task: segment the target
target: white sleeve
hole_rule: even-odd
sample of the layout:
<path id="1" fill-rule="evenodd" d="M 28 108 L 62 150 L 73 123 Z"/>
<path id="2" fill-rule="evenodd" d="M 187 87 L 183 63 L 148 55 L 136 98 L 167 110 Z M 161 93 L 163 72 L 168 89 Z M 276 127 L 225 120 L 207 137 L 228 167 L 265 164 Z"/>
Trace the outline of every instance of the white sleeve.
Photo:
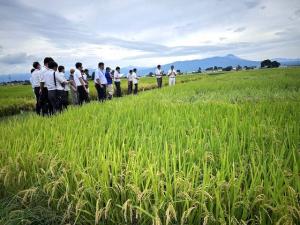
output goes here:
<path id="1" fill-rule="evenodd" d="M 45 82 L 44 76 L 45 72 L 46 71 L 41 71 L 39 74 L 40 83 L 41 82 Z"/>
<path id="2" fill-rule="evenodd" d="M 168 75 L 172 74 L 171 73 L 171 70 L 168 70 Z"/>
<path id="3" fill-rule="evenodd" d="M 67 82 L 66 81 L 66 80 L 63 75 L 62 75 L 59 73 L 55 73 L 55 76 L 57 80 L 61 83 Z"/>

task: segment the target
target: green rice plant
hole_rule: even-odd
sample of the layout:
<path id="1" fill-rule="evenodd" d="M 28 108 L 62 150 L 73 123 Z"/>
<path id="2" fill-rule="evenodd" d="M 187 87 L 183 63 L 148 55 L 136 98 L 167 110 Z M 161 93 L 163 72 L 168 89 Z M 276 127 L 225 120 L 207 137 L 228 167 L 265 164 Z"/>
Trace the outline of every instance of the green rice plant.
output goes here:
<path id="1" fill-rule="evenodd" d="M 300 177 L 299 130 L 300 112 L 300 69 L 294 68 L 235 72 L 213 76 L 205 75 L 196 81 L 142 93 L 137 96 L 128 96 L 100 104 L 95 102 L 79 107 L 71 107 L 64 113 L 51 117 L 40 117 L 31 113 L 9 117 L 0 121 L 0 210 L 0 222 L 6 224 L 21 224 L 25 222 L 35 224 L 299 224 L 300 218 Z"/>

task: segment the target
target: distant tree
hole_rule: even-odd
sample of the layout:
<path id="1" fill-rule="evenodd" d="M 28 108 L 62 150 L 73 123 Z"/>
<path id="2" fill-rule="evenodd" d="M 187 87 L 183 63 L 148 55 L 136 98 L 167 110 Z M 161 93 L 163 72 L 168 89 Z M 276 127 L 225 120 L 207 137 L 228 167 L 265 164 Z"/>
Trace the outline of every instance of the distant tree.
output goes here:
<path id="1" fill-rule="evenodd" d="M 151 77 L 153 76 L 153 72 L 151 72 L 146 76 Z"/>
<path id="2" fill-rule="evenodd" d="M 242 70 L 242 67 L 239 65 L 237 65 L 236 69 L 237 71 Z"/>
<path id="3" fill-rule="evenodd" d="M 272 61 L 271 65 L 272 63 L 272 68 L 278 68 L 280 65 L 280 63 L 276 61 Z"/>
<path id="4" fill-rule="evenodd" d="M 212 67 L 208 67 L 210 68 L 206 68 L 206 71 L 213 71 L 214 68 Z"/>
<path id="5" fill-rule="evenodd" d="M 232 66 L 228 66 L 224 68 L 223 67 L 223 71 L 230 71 L 234 68 Z"/>
<path id="6" fill-rule="evenodd" d="M 219 70 L 217 71 L 224 69 L 221 67 L 216 68 Z"/>
<path id="7" fill-rule="evenodd" d="M 199 67 L 197 72 L 199 73 L 203 72 L 201 70 L 201 67 Z"/>
<path id="8" fill-rule="evenodd" d="M 213 68 L 214 71 L 217 71 L 218 69 L 217 65 L 216 67 L 215 65 Z"/>
<path id="9" fill-rule="evenodd" d="M 272 66 L 272 61 L 268 59 L 267 60 L 263 60 L 261 63 L 261 68 L 271 68 Z"/>
<path id="10" fill-rule="evenodd" d="M 91 78 L 93 80 L 94 80 L 95 74 L 95 72 L 93 72 Z"/>

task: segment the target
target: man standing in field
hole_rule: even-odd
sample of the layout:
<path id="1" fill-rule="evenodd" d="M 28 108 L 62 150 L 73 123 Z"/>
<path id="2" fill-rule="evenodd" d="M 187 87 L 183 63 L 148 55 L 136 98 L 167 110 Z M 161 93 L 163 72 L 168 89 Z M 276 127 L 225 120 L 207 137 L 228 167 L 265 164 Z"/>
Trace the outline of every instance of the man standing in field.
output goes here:
<path id="1" fill-rule="evenodd" d="M 45 75 L 49 69 L 48 67 L 49 63 L 55 61 L 50 57 L 46 57 L 44 60 L 44 65 L 41 71 L 40 72 L 40 102 L 43 116 L 46 115 L 53 114 L 53 109 L 48 97 L 48 90 L 46 86 L 45 85 Z"/>
<path id="2" fill-rule="evenodd" d="M 63 91 L 61 92 L 62 96 L 62 100 L 61 105 L 62 103 L 62 109 L 67 109 L 69 102 L 68 98 L 69 94 L 69 91 L 70 89 L 68 84 L 64 84 L 63 87 Z M 67 80 L 65 76 L 65 70 L 64 66 L 60 65 L 58 68 L 58 72 L 57 76 L 58 76 L 62 79 L 66 81 Z"/>
<path id="3" fill-rule="evenodd" d="M 94 79 L 95 87 L 97 91 L 98 95 L 98 100 L 102 102 L 106 100 L 106 89 L 107 81 L 104 70 L 104 64 L 105 63 L 101 62 L 98 65 L 98 69 L 95 71 L 95 75 Z"/>
<path id="4" fill-rule="evenodd" d="M 105 78 L 106 76 L 107 83 L 108 99 L 111 100 L 113 96 L 113 92 L 112 77 L 113 79 L 110 67 L 106 67 Z"/>
<path id="5" fill-rule="evenodd" d="M 162 86 L 162 76 L 161 65 L 158 65 L 156 71 L 155 69 L 155 74 L 157 81 L 158 88 L 161 88 Z"/>
<path id="6" fill-rule="evenodd" d="M 168 72 L 169 82 L 169 86 L 174 86 L 175 84 L 175 78 L 177 74 L 176 70 L 175 70 L 173 65 L 172 65 L 170 70 Z"/>
<path id="7" fill-rule="evenodd" d="M 120 76 L 120 67 L 116 67 L 115 71 L 114 72 L 114 81 L 116 88 L 116 97 L 121 97 L 122 95 L 121 91 Z"/>
<path id="8" fill-rule="evenodd" d="M 31 76 L 30 80 L 36 99 L 36 107 L 35 109 L 37 114 L 39 115 L 41 111 L 40 98 L 40 70 L 41 66 L 40 66 L 39 62 L 34 62 L 33 65 L 34 70 L 33 71 L 31 74 Z"/>
<path id="9" fill-rule="evenodd" d="M 132 94 L 133 84 L 133 76 L 132 78 L 133 71 L 131 70 L 129 70 L 129 72 L 127 76 L 128 82 L 128 95 L 131 94 Z"/>
<path id="10" fill-rule="evenodd" d="M 138 83 L 139 77 L 137 75 L 137 70 L 138 69 L 134 68 L 132 73 L 132 77 L 134 88 L 134 94 L 136 95 L 138 92 Z"/>
<path id="11" fill-rule="evenodd" d="M 88 102 L 88 91 L 85 86 L 86 84 L 83 79 L 82 74 L 83 66 L 82 68 L 82 63 L 78 62 L 75 65 L 76 68 L 74 74 L 74 81 L 76 85 L 78 94 L 78 101 L 79 105 L 82 105 L 83 102 Z"/>

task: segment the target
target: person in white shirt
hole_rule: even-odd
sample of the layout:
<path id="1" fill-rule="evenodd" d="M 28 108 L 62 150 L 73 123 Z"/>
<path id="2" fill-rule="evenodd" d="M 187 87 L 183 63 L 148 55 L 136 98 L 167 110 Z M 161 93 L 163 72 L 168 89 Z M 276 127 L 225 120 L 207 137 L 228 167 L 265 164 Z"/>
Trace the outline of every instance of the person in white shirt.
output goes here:
<path id="1" fill-rule="evenodd" d="M 63 86 L 64 88 L 62 92 L 61 91 L 62 96 L 62 100 L 61 105 L 62 109 L 67 109 L 67 108 L 69 104 L 69 92 L 70 88 L 69 85 L 69 81 L 68 84 L 64 84 Z M 59 77 L 63 77 L 65 81 L 66 80 L 67 81 L 66 77 L 65 76 L 65 70 L 64 66 L 60 65 L 58 68 L 58 75 Z"/>
<path id="2" fill-rule="evenodd" d="M 48 97 L 48 90 L 46 86 L 45 85 L 45 75 L 49 69 L 48 67 L 49 63 L 55 61 L 50 57 L 45 57 L 44 60 L 44 65 L 41 70 L 40 73 L 40 102 L 43 116 L 51 114 L 53 114 L 53 109 Z"/>
<path id="3" fill-rule="evenodd" d="M 106 94 L 107 80 L 105 74 L 104 68 L 104 64 L 105 63 L 102 62 L 98 63 L 98 68 L 95 72 L 94 83 L 95 83 L 95 87 L 97 91 L 98 95 L 98 100 L 102 102 L 106 100 Z"/>
<path id="4" fill-rule="evenodd" d="M 116 88 L 116 97 L 121 97 L 122 95 L 121 91 L 120 76 L 121 78 L 120 73 L 120 67 L 116 67 L 115 71 L 114 72 L 114 81 Z"/>
<path id="5" fill-rule="evenodd" d="M 68 84 L 68 81 L 64 78 L 65 77 L 57 72 L 58 64 L 53 61 L 49 63 L 49 69 L 45 74 L 44 80 L 45 82 L 45 86 L 47 87 L 48 91 L 48 98 L 53 108 L 53 114 L 54 114 L 58 111 L 62 111 L 62 100 L 64 92 L 64 85 Z"/>
<path id="6" fill-rule="evenodd" d="M 78 104 L 81 105 L 82 105 L 83 102 L 89 102 L 88 95 L 88 91 L 86 87 L 85 88 L 86 83 L 84 81 L 82 76 L 82 72 L 81 71 L 83 70 L 82 63 L 78 62 L 75 65 L 76 68 L 74 74 L 74 81 L 76 85 L 78 94 Z"/>
<path id="7" fill-rule="evenodd" d="M 175 84 L 175 79 L 177 74 L 176 70 L 175 70 L 173 65 L 172 65 L 170 70 L 168 72 L 169 82 L 169 86 L 174 86 Z"/>
<path id="8" fill-rule="evenodd" d="M 129 72 L 127 76 L 128 82 L 128 95 L 131 94 L 132 94 L 133 86 L 133 80 L 132 75 L 133 71 L 131 70 L 129 70 Z"/>
<path id="9" fill-rule="evenodd" d="M 31 76 L 30 80 L 36 99 L 36 105 L 35 110 L 38 115 L 41 113 L 40 95 L 40 72 L 41 66 L 38 61 L 33 63 L 33 68 L 34 68 L 31 74 Z"/>
<path id="10" fill-rule="evenodd" d="M 155 74 L 157 81 L 158 88 L 161 88 L 162 86 L 162 76 L 161 65 L 158 65 L 155 71 Z"/>
<path id="11" fill-rule="evenodd" d="M 133 70 L 132 77 L 134 88 L 134 94 L 136 95 L 138 92 L 138 83 L 139 77 L 137 75 L 137 70 L 135 67 Z"/>

